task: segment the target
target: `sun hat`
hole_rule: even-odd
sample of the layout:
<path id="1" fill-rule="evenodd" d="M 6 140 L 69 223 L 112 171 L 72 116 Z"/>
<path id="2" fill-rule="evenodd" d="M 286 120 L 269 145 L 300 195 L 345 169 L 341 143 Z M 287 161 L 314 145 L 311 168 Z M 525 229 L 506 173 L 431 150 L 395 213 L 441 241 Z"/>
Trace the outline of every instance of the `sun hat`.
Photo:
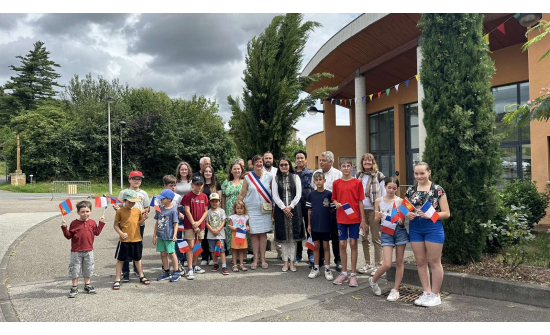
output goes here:
<path id="1" fill-rule="evenodd" d="M 131 202 L 138 202 L 142 201 L 142 199 L 136 191 L 132 190 L 126 190 L 123 196 L 123 200 L 127 200 Z"/>

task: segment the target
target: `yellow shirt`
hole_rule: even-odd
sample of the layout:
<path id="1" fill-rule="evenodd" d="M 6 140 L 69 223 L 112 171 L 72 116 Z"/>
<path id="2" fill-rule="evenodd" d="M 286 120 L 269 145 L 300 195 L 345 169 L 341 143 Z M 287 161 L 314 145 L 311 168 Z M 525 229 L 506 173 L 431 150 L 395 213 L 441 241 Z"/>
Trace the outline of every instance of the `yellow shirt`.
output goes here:
<path id="1" fill-rule="evenodd" d="M 119 222 L 121 231 L 129 235 L 124 241 L 121 237 L 118 241 L 125 242 L 139 242 L 143 240 L 140 233 L 140 226 L 139 222 L 142 218 L 141 210 L 135 207 L 129 209 L 125 207 L 121 207 L 116 213 L 115 218 L 115 222 Z"/>

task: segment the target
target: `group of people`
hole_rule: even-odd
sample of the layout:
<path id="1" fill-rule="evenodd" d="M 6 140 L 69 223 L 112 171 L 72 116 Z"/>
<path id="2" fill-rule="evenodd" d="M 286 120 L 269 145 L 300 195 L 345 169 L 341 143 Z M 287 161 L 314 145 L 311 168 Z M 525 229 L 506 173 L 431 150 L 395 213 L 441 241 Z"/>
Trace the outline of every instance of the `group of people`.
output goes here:
<path id="1" fill-rule="evenodd" d="M 389 302 L 397 300 L 404 269 L 403 261 L 406 243 L 410 243 L 415 256 L 424 292 L 414 303 L 423 306 L 435 306 L 441 303 L 439 293 L 443 277 L 441 258 L 444 235 L 441 219 L 449 218 L 450 214 L 445 191 L 431 181 L 431 171 L 427 163 L 422 162 L 415 164 L 414 173 L 417 184 L 406 191 L 405 198 L 411 207 L 407 215 L 394 216 L 403 200 L 397 196 L 399 181 L 394 177 L 385 177 L 379 170 L 373 155 L 368 153 L 362 157 L 356 177 L 352 175 L 353 166 L 350 159 L 341 159 L 339 170 L 334 167 L 334 154 L 329 151 L 321 153 L 319 161 L 321 168 L 314 172 L 306 167 L 307 155 L 303 150 L 294 154 L 296 166 L 286 157 L 280 158 L 274 167 L 274 156 L 270 152 L 247 159 L 248 171 L 242 159 L 230 163 L 227 179 L 219 185 L 209 157 L 200 158 L 200 172 L 193 173 L 191 166 L 186 162 L 178 163 L 175 176 L 169 175 L 163 177 L 164 190 L 151 203 L 147 193 L 140 188 L 144 175 L 138 171 L 130 172 L 129 179 L 130 187 L 120 193 L 121 206 L 114 206 L 116 211 L 114 227 L 120 237 L 116 252 L 116 277 L 112 289 L 119 290 L 121 281 L 129 281 L 129 262 L 134 261 L 134 270 L 142 284 L 148 285 L 150 281 L 144 276 L 141 261 L 144 225 L 154 203 L 155 223 L 153 242 L 161 256 L 163 272 L 156 280 L 177 281 L 183 275 L 189 280 L 206 271 L 200 266 L 212 265 L 211 272 L 220 270 L 223 275 L 230 274 L 225 257 L 232 252 L 232 272 L 247 271 L 246 256 L 249 250 L 254 254 L 249 269 L 269 268 L 266 258 L 267 234 L 273 232 L 279 256 L 283 262 L 282 271 L 297 271 L 296 262 L 301 260 L 305 241 L 315 246 L 308 249 L 308 260 L 312 265 L 308 278 L 314 279 L 320 275 L 320 266 L 324 265 L 324 278 L 337 285 L 358 286 L 356 272 L 373 275 L 368 280 L 375 295 L 382 295 L 377 280 L 391 267 L 394 247 L 396 251 L 396 273 L 395 284 L 388 297 Z M 76 205 L 79 218 L 71 223 L 68 229 L 64 221 L 62 227 L 65 237 L 72 240 L 69 273 L 73 281 L 69 296 L 76 297 L 79 273 L 83 273 L 86 293 L 96 293 L 90 281 L 93 269 L 93 237 L 99 235 L 105 224 L 103 216 L 98 224 L 89 219 L 92 206 L 89 201 L 81 201 Z M 357 269 L 358 244 L 361 238 L 366 264 Z M 335 280 L 330 265 L 330 240 L 336 269 L 340 273 Z M 351 268 L 348 274 L 347 247 L 349 239 L 351 253 Z M 369 236 L 374 244 L 374 262 L 371 261 Z M 405 218 L 409 220 L 409 233 L 404 225 Z M 432 271 L 432 283 L 427 266 L 429 261 Z M 437 212 L 439 219 L 433 222 L 433 212 Z M 428 212 L 424 206 L 432 204 Z"/>

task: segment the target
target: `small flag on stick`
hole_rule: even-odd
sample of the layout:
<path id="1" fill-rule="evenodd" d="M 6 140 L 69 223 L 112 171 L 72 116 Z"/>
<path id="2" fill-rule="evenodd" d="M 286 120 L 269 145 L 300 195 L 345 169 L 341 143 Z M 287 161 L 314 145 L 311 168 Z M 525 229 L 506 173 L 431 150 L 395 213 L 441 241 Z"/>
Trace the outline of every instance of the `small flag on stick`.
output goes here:
<path id="1" fill-rule="evenodd" d="M 426 202 L 420 209 L 425 214 L 431 219 L 433 223 L 436 223 L 439 219 L 439 215 L 432 205 L 431 202 L 427 201 Z"/>
<path id="2" fill-rule="evenodd" d="M 312 237 L 310 236 L 307 241 L 306 243 L 306 247 L 310 250 L 314 251 L 315 250 L 315 246 L 313 240 L 312 242 Z"/>
<path id="3" fill-rule="evenodd" d="M 222 243 L 219 239 L 219 241 L 217 241 L 215 247 L 214 256 L 220 256 L 221 254 Z"/>
<path id="4" fill-rule="evenodd" d="M 201 244 L 198 239 L 197 241 L 196 239 L 193 249 L 193 254 L 198 257 L 203 251 Z"/>
<path id="5" fill-rule="evenodd" d="M 161 212 L 160 205 L 160 204 L 157 197 L 155 196 L 154 195 L 151 201 L 150 206 L 150 207 L 154 207 L 157 212 Z"/>
<path id="6" fill-rule="evenodd" d="M 178 224 L 178 231 L 182 231 L 182 233 L 185 229 L 183 224 Z"/>
<path id="7" fill-rule="evenodd" d="M 359 217 L 351 207 L 348 202 L 347 204 L 343 204 L 342 207 L 345 212 L 351 220 L 358 222 L 359 221 Z"/>
<path id="8" fill-rule="evenodd" d="M 122 202 L 118 199 L 114 197 L 110 196 L 106 196 L 104 193 L 103 197 L 106 197 L 109 201 L 110 203 L 115 205 L 117 204 L 121 204 Z"/>
<path id="9" fill-rule="evenodd" d="M 182 240 L 177 240 L 178 247 L 181 253 L 187 253 L 185 252 L 189 251 L 189 246 L 186 240 L 184 239 Z"/>
<path id="10" fill-rule="evenodd" d="M 107 198 L 103 197 L 95 197 L 95 207 L 98 208 L 107 207 L 108 205 L 108 203 Z"/>
<path id="11" fill-rule="evenodd" d="M 246 230 L 238 228 L 236 232 L 235 241 L 237 243 L 244 243 L 246 239 Z"/>
<path id="12" fill-rule="evenodd" d="M 403 199 L 403 200 L 399 208 L 399 211 L 405 216 L 409 214 L 410 212 L 414 212 L 415 210 L 414 206 L 406 199 Z"/>
<path id="13" fill-rule="evenodd" d="M 59 204 L 59 207 L 63 216 L 67 215 L 68 214 L 72 211 L 73 208 L 70 199 L 68 199 L 63 202 Z"/>

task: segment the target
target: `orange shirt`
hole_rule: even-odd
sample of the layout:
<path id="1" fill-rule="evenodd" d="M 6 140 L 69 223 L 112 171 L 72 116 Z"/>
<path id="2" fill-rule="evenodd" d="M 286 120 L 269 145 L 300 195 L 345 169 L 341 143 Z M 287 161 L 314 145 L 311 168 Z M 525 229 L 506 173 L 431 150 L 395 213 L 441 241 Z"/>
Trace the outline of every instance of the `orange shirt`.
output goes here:
<path id="1" fill-rule="evenodd" d="M 135 207 L 129 209 L 125 207 L 121 207 L 116 213 L 115 218 L 115 222 L 119 222 L 121 231 L 129 235 L 124 241 L 121 237 L 118 241 L 125 242 L 139 242 L 143 240 L 140 233 L 140 226 L 139 222 L 142 218 L 141 210 Z"/>

